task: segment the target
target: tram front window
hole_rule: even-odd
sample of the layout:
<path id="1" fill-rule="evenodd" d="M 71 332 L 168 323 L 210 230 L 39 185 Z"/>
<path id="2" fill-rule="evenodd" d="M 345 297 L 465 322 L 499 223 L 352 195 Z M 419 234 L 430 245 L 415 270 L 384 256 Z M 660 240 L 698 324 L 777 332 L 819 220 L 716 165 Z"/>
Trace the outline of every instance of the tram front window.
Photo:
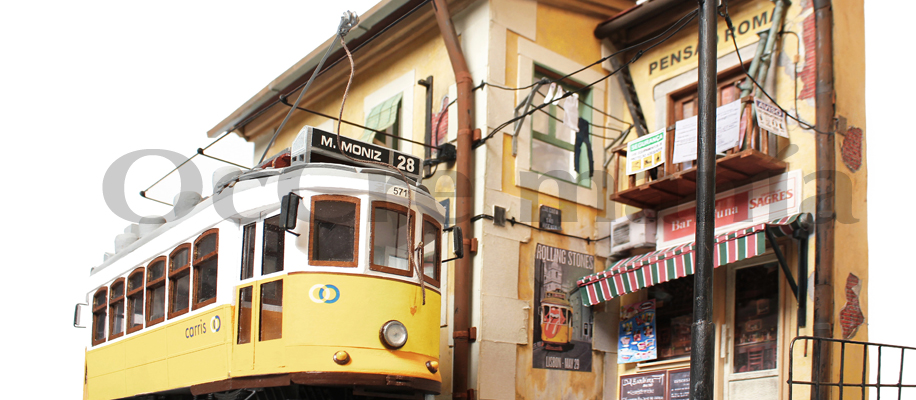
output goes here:
<path id="1" fill-rule="evenodd" d="M 310 243 L 309 247 L 311 264 L 321 266 L 352 267 L 356 266 L 359 206 L 359 199 L 347 196 L 331 195 L 313 196 L 311 216 Z"/>
<path id="2" fill-rule="evenodd" d="M 399 275 L 412 276 L 407 259 L 408 245 L 408 225 L 407 208 L 390 203 L 376 202 L 373 207 L 372 218 L 373 225 L 372 230 L 372 244 L 371 251 L 372 269 Z"/>
<path id="3" fill-rule="evenodd" d="M 436 286 L 439 286 L 440 278 L 440 271 L 439 266 L 441 258 L 440 251 L 440 245 L 441 231 L 437 223 L 432 220 L 427 216 L 424 216 L 423 227 L 423 244 L 424 248 L 423 265 L 423 273 L 426 281 Z"/>

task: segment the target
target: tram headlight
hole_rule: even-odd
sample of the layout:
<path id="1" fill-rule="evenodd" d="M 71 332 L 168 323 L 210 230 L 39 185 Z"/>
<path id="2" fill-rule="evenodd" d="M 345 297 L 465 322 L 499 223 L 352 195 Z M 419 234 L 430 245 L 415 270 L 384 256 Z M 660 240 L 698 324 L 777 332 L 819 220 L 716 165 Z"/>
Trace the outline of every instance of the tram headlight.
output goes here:
<path id="1" fill-rule="evenodd" d="M 406 328 L 403 323 L 395 320 L 386 322 L 380 329 L 380 340 L 389 348 L 398 349 L 405 345 L 408 337 L 408 333 Z"/>

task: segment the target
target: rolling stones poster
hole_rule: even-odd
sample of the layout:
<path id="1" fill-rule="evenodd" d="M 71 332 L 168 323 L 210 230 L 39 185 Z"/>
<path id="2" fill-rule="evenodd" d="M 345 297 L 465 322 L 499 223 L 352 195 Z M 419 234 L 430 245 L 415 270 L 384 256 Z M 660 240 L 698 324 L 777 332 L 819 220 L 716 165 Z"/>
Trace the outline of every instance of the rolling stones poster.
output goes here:
<path id="1" fill-rule="evenodd" d="M 569 370 L 591 372 L 593 319 L 591 310 L 585 306 L 581 298 L 585 291 L 578 291 L 577 280 L 594 272 L 595 256 L 539 244 L 536 245 L 535 266 L 534 302 L 536 308 L 533 322 L 533 368 Z"/>
<path id="2" fill-rule="evenodd" d="M 629 363 L 657 359 L 656 328 L 655 318 L 656 308 L 655 299 L 624 306 L 621 310 L 618 349 L 618 363 Z"/>

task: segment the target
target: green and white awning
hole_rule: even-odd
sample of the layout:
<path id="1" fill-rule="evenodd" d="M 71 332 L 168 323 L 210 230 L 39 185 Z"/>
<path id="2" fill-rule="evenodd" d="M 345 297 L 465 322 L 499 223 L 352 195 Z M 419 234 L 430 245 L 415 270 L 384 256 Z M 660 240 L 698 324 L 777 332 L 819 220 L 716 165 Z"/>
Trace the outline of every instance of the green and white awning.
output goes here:
<path id="1" fill-rule="evenodd" d="M 694 242 L 688 242 L 680 245 L 620 260 L 604 271 L 589 275 L 577 281 L 578 286 L 585 291 L 585 295 L 581 296 L 585 305 L 590 306 L 654 285 L 693 274 L 695 262 Z M 810 214 L 802 213 L 788 216 L 766 223 L 762 223 L 716 236 L 713 263 L 715 267 L 754 257 L 764 253 L 766 248 L 766 231 L 767 227 L 776 237 L 787 236 L 794 232 L 805 219 L 810 218 Z"/>
<path id="2" fill-rule="evenodd" d="M 377 131 L 382 131 L 394 125 L 397 121 L 400 104 L 403 93 L 398 94 L 376 106 L 372 109 L 366 118 L 365 126 L 373 130 L 364 130 L 363 134 L 360 136 L 359 140 L 371 143 Z"/>

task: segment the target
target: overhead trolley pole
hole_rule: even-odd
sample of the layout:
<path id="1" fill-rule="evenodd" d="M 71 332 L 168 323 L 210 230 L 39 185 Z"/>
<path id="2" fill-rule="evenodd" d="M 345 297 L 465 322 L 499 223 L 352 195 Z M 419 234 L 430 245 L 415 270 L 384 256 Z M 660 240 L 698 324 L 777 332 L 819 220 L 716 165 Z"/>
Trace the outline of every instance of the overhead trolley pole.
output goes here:
<path id="1" fill-rule="evenodd" d="M 714 392 L 714 353 L 715 329 L 712 318 L 713 298 L 713 261 L 715 217 L 715 171 L 716 119 L 716 63 L 717 21 L 715 0 L 699 0 L 699 50 L 698 91 L 697 192 L 695 257 L 696 255 L 694 296 L 690 372 L 691 380 L 689 397 L 693 400 L 712 400 Z"/>

